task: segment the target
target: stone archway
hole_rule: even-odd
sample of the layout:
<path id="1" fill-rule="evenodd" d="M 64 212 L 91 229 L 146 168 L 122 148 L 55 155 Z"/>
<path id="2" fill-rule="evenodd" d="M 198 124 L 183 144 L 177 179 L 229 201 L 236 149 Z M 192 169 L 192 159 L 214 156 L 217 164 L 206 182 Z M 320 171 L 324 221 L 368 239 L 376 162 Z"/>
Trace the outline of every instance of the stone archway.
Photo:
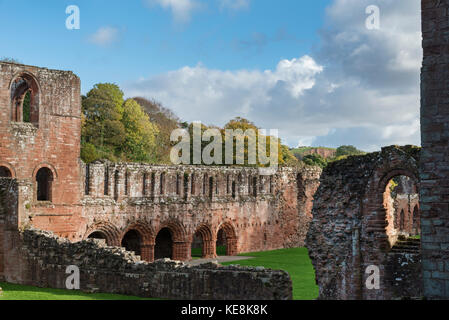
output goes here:
<path id="1" fill-rule="evenodd" d="M 49 168 L 45 167 L 41 167 L 36 174 L 36 185 L 37 201 L 52 201 L 53 191 L 53 186 L 52 186 L 54 178 L 52 171 Z"/>
<path id="2" fill-rule="evenodd" d="M 387 209 L 384 203 L 384 195 L 388 182 L 396 176 L 408 176 L 419 189 L 418 170 L 419 148 L 411 146 L 402 147 L 392 146 L 384 148 L 378 152 L 337 161 L 325 168 L 321 177 L 321 183 L 316 194 L 313 207 L 313 219 L 307 235 L 306 245 L 314 266 L 321 299 L 374 299 L 389 299 L 395 296 L 395 286 L 391 271 L 387 268 L 391 250 L 390 240 L 387 229 L 389 225 Z M 366 272 L 372 266 L 378 267 L 381 290 L 370 290 L 364 285 L 371 274 Z M 415 268 L 407 270 L 415 277 L 419 277 Z M 413 287 L 409 294 L 419 294 L 419 288 Z M 401 271 L 409 266 L 399 265 L 397 271 Z"/>
<path id="3" fill-rule="evenodd" d="M 25 72 L 16 76 L 10 85 L 11 113 L 11 121 L 16 122 L 30 123 L 38 127 L 39 123 L 40 91 L 37 81 L 33 75 Z"/>
<path id="4" fill-rule="evenodd" d="M 166 258 L 173 259 L 173 244 L 172 233 L 169 228 L 162 228 L 158 233 L 155 240 L 155 245 L 154 254 L 155 260 Z"/>
<path id="5" fill-rule="evenodd" d="M 217 251 L 216 254 L 219 255 L 224 253 L 220 252 L 220 248 L 225 247 L 225 256 L 235 256 L 238 252 L 238 241 L 235 229 L 230 222 L 224 222 L 218 229 L 216 239 L 217 242 L 215 247 Z"/>
<path id="6" fill-rule="evenodd" d="M 212 232 L 210 227 L 206 225 L 201 225 L 196 231 L 192 238 L 192 252 L 198 251 L 196 254 L 196 257 L 207 258 L 216 258 L 215 247 L 215 241 L 213 237 Z M 201 249 L 201 253 L 200 251 L 197 249 Z M 192 253 L 192 257 L 194 256 Z"/>
<path id="7" fill-rule="evenodd" d="M 120 232 L 114 225 L 109 222 L 99 222 L 94 224 L 88 228 L 83 239 L 96 238 L 105 239 L 108 246 L 114 246 L 119 247 L 121 243 L 121 237 Z"/>
<path id="8" fill-rule="evenodd" d="M 175 221 L 172 221 L 161 224 L 155 238 L 154 243 L 154 258 L 155 260 L 163 258 L 170 258 L 173 260 L 186 261 L 191 259 L 191 242 L 186 240 L 186 233 L 184 227 L 179 222 Z"/>
<path id="9" fill-rule="evenodd" d="M 125 233 L 125 234 L 122 239 L 121 244 L 122 247 L 126 248 L 127 251 L 131 251 L 135 253 L 137 255 L 141 256 L 142 250 L 142 237 L 140 233 L 136 230 L 132 229 Z"/>
<path id="10" fill-rule="evenodd" d="M 136 222 L 129 225 L 123 233 L 121 242 L 122 246 L 131 249 L 130 251 L 134 251 L 137 254 L 141 256 L 142 260 L 149 262 L 154 261 L 154 248 L 155 246 L 153 229 L 145 222 Z"/>
<path id="11" fill-rule="evenodd" d="M 0 178 L 12 178 L 12 174 L 11 170 L 8 170 L 10 169 L 4 166 L 0 166 Z"/>

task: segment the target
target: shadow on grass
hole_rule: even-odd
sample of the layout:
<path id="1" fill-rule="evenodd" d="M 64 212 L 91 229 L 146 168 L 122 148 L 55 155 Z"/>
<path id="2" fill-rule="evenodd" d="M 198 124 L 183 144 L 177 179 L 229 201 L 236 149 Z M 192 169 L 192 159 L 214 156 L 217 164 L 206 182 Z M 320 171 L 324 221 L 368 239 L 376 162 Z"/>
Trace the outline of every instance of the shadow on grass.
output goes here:
<path id="1" fill-rule="evenodd" d="M 96 293 L 91 294 L 80 291 L 74 290 L 55 289 L 43 288 L 5 283 L 0 282 L 0 286 L 3 290 L 3 295 L 0 296 L 0 300 L 158 300 L 156 299 L 142 298 L 138 297 L 114 294 Z"/>
<path id="2" fill-rule="evenodd" d="M 296 300 L 312 300 L 317 299 L 319 294 L 318 287 L 315 282 L 315 272 L 306 248 L 294 248 L 290 249 L 284 249 L 271 251 L 250 253 L 242 253 L 241 256 L 249 256 L 254 257 L 254 259 L 248 260 L 244 260 L 226 263 L 221 263 L 224 265 L 260 266 L 267 268 L 278 270 L 283 270 L 289 273 L 291 277 L 293 285 L 293 298 Z"/>

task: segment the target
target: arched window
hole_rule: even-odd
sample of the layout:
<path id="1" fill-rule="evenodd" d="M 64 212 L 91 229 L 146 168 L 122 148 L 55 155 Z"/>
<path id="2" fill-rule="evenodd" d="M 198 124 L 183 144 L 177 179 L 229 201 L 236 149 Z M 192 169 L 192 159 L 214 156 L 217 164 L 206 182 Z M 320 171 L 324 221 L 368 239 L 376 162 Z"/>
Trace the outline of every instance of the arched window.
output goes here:
<path id="1" fill-rule="evenodd" d="M 44 167 L 39 170 L 36 175 L 37 189 L 37 200 L 40 201 L 52 201 L 52 190 L 53 174 L 51 170 L 47 168 Z"/>
<path id="2" fill-rule="evenodd" d="M 27 74 L 23 74 L 14 80 L 11 86 L 11 121 L 18 122 L 31 123 L 38 127 L 39 117 L 39 92 L 37 83 L 31 75 Z"/>
<path id="3" fill-rule="evenodd" d="M 7 167 L 1 166 L 0 167 L 0 178 L 11 178 L 12 176 L 11 172 Z"/>

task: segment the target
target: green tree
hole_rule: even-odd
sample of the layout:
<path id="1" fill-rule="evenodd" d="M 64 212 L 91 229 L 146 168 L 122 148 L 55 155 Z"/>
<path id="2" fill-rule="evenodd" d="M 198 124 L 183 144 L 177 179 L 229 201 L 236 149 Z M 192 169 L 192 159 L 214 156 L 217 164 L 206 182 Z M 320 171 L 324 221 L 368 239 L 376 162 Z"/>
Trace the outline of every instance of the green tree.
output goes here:
<path id="1" fill-rule="evenodd" d="M 346 145 L 348 146 L 341 146 L 338 148 L 337 149 L 336 153 L 336 157 L 346 156 L 355 155 L 360 155 L 364 154 L 364 152 L 359 150 L 355 147 L 351 145 Z"/>
<path id="2" fill-rule="evenodd" d="M 81 159 L 86 163 L 90 163 L 94 161 L 99 159 L 99 155 L 94 145 L 90 143 L 83 143 L 81 147 Z"/>
<path id="3" fill-rule="evenodd" d="M 317 154 L 311 154 L 303 157 L 303 159 L 302 159 L 305 164 L 313 166 L 318 166 L 322 168 L 326 167 L 327 165 L 327 161 L 321 155 Z"/>
<path id="4" fill-rule="evenodd" d="M 170 163 L 170 152 L 172 144 L 170 140 L 171 133 L 176 129 L 180 127 L 179 118 L 170 110 L 162 106 L 162 104 L 154 100 L 150 100 L 140 97 L 133 98 L 144 110 L 148 115 L 151 122 L 157 126 L 159 132 L 156 137 L 156 148 L 154 153 L 155 161 L 158 163 L 163 163 L 167 164 Z"/>
<path id="5" fill-rule="evenodd" d="M 82 133 L 82 143 L 90 143 L 95 146 L 99 153 L 99 156 L 106 158 L 112 161 L 122 157 L 122 146 L 125 141 L 125 128 L 122 122 L 124 100 L 123 99 L 123 93 L 117 85 L 108 83 L 94 85 L 96 86 L 82 99 L 83 122 Z"/>
<path id="6" fill-rule="evenodd" d="M 129 99 L 124 102 L 122 122 L 125 129 L 125 140 L 123 146 L 123 151 L 128 160 L 138 162 L 155 162 L 156 138 L 158 131 L 157 126 L 150 121 L 149 117 L 138 103 L 134 99 Z"/>

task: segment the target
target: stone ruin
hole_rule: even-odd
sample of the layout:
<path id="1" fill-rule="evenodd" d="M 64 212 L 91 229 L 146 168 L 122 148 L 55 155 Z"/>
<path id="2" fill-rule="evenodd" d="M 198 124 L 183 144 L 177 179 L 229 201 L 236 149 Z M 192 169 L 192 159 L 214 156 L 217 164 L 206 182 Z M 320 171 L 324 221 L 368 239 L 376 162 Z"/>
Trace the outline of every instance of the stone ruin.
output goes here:
<path id="1" fill-rule="evenodd" d="M 421 276 L 421 258 L 418 241 L 409 238 L 419 233 L 419 227 L 416 223 L 419 219 L 419 207 L 417 191 L 419 187 L 418 163 L 420 150 L 415 147 L 393 147 L 385 147 L 379 152 L 361 156 L 355 156 L 330 164 L 323 172 L 320 185 L 315 196 L 313 211 L 313 218 L 307 237 L 307 245 L 314 266 L 321 299 L 388 299 L 408 297 L 413 298 L 422 296 L 421 282 L 415 282 Z M 380 269 L 380 290 L 369 290 L 365 284 L 369 275 L 365 272 L 372 264 Z"/>
<path id="2" fill-rule="evenodd" d="M 324 171 L 314 204 L 312 221 L 307 238 L 307 243 L 314 266 L 321 299 L 401 299 L 406 298 L 449 299 L 449 127 L 449 101 L 448 97 L 449 59 L 449 0 L 421 0 L 422 9 L 423 61 L 421 77 L 421 127 L 422 149 L 393 147 L 385 148 L 381 152 L 359 157 L 353 157 L 333 164 Z M 370 266 L 378 266 L 380 273 L 380 285 L 377 289 L 367 285 Z"/>
<path id="3" fill-rule="evenodd" d="M 71 72 L 47 69 L 0 61 L 0 178 L 3 182 L 0 186 L 0 280 L 20 283 L 61 287 L 61 274 L 57 279 L 49 274 L 63 268 L 64 264 L 74 265 L 77 260 L 70 262 L 71 252 L 84 248 L 84 244 L 77 247 L 77 243 L 90 239 L 102 240 L 107 246 L 134 252 L 144 263 L 164 259 L 184 261 L 192 260 L 192 249 L 201 249 L 202 258 L 216 258 L 218 245 L 225 246 L 227 256 L 240 253 L 303 246 L 311 216 L 312 200 L 319 183 L 320 169 L 311 167 L 293 168 L 281 168 L 272 176 L 262 175 L 257 168 L 154 165 L 100 161 L 86 165 L 80 160 L 81 118 L 80 79 Z M 167 266 L 170 270 L 169 274 L 179 272 L 191 281 L 199 282 L 193 286 L 181 282 L 179 292 L 171 296 L 164 290 L 171 285 L 169 276 L 153 282 L 143 276 L 147 267 L 139 267 L 140 276 L 133 275 L 150 283 L 149 291 L 127 290 L 127 293 L 143 295 L 154 294 L 160 297 L 199 298 L 246 298 L 228 287 L 218 288 L 216 280 L 208 280 L 212 273 L 222 282 L 229 276 L 229 284 L 239 281 L 238 287 L 247 284 L 252 293 L 247 298 L 288 298 L 288 274 L 257 270 L 250 276 L 249 269 L 241 269 L 242 277 L 238 276 L 239 268 L 210 267 L 199 276 L 198 269 L 181 268 L 171 269 Z M 40 240 L 29 242 L 31 229 L 48 231 L 73 243 L 62 242 L 64 248 L 57 248 L 58 241 L 45 241 L 45 233 L 33 234 Z M 108 261 L 99 262 L 90 258 L 95 248 L 89 247 L 92 253 L 85 253 L 92 263 L 85 266 L 84 272 L 93 275 L 107 269 Z M 111 292 L 113 288 L 105 287 L 91 275 L 87 284 Z M 268 289 L 256 289 L 250 280 L 244 281 L 245 277 L 253 278 L 257 285 L 266 284 Z M 108 278 L 109 284 L 116 280 L 124 289 L 123 278 Z M 126 268 L 138 268 L 122 260 L 127 274 L 132 274 Z M 162 283 L 160 288 L 152 287 L 158 281 Z M 159 262 L 161 274 L 167 273 Z M 61 261 L 54 258 L 60 254 L 64 256 Z M 279 281 L 272 281 L 270 274 Z M 29 103 L 25 104 L 27 94 Z"/>
<path id="4" fill-rule="evenodd" d="M 449 298 L 449 200 L 448 193 L 449 121 L 447 80 L 449 76 L 449 0 L 422 0 L 423 49 L 421 126 L 422 149 L 410 146 L 383 148 L 381 152 L 352 157 L 331 164 L 322 173 L 317 169 L 283 169 L 268 180 L 249 168 L 166 167 L 129 164 L 95 163 L 87 166 L 79 161 L 80 111 L 79 79 L 71 73 L 8 63 L 0 63 L 0 140 L 0 205 L 0 278 L 18 283 L 62 287 L 64 267 L 74 261 L 83 266 L 82 277 L 86 289 L 93 288 L 101 291 L 173 298 L 223 299 L 236 298 L 291 299 L 291 281 L 286 273 L 260 269 L 215 266 L 188 267 L 179 262 L 152 261 L 160 257 L 189 260 L 191 246 L 202 247 L 203 257 L 214 257 L 217 241 L 226 245 L 229 254 L 303 245 L 307 233 L 306 244 L 315 269 L 321 299 L 358 299 Z M 25 120 L 22 109 L 25 92 L 31 93 L 29 117 Z M 373 266 L 379 270 L 379 287 L 369 287 L 370 275 Z M 29 227 L 52 231 L 65 240 Z"/>

